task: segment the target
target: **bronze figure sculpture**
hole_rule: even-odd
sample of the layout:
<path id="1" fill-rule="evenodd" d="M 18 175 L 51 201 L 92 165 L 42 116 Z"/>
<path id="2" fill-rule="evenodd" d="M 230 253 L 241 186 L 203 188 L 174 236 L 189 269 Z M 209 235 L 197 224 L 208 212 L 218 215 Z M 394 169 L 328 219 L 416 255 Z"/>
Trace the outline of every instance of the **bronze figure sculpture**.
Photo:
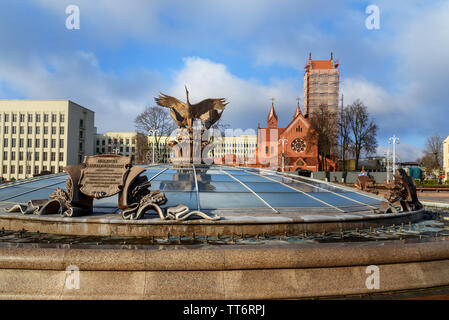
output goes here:
<path id="1" fill-rule="evenodd" d="M 193 131 L 193 124 L 196 120 L 200 120 L 203 125 L 200 132 L 202 137 L 205 130 L 209 130 L 213 125 L 219 121 L 225 108 L 228 103 L 225 98 L 209 98 L 195 104 L 191 104 L 189 100 L 189 92 L 186 86 L 186 104 L 171 96 L 160 93 L 159 97 L 155 98 L 156 103 L 160 106 L 165 107 L 170 109 L 170 115 L 177 125 L 179 129 L 186 129 L 187 132 L 178 132 L 176 139 L 169 142 L 169 146 L 172 148 L 182 146 L 186 147 L 190 150 L 189 155 L 185 155 L 182 151 L 178 150 L 177 154 L 177 158 L 192 163 L 194 162 Z M 206 141 L 200 141 L 201 151 L 200 155 L 210 143 Z"/>
<path id="2" fill-rule="evenodd" d="M 179 128 L 193 128 L 193 122 L 197 119 L 201 119 L 210 128 L 214 123 L 220 119 L 221 115 L 218 111 L 219 110 L 223 111 L 228 103 L 226 102 L 225 98 L 209 98 L 195 104 L 191 104 L 189 100 L 189 92 L 186 86 L 185 88 L 186 92 L 186 104 L 173 97 L 160 93 L 159 97 L 155 98 L 156 103 L 162 107 L 170 108 L 170 115 L 177 124 Z"/>

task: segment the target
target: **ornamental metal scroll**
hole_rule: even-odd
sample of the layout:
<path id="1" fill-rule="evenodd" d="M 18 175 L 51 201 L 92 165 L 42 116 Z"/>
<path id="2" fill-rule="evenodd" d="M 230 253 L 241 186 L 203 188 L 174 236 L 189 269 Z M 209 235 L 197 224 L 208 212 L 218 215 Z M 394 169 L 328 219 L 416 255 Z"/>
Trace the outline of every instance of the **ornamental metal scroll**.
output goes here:
<path id="1" fill-rule="evenodd" d="M 162 220 L 176 220 L 181 221 L 191 217 L 196 217 L 211 220 L 219 220 L 220 216 L 209 215 L 199 211 L 190 212 L 186 206 L 180 205 L 174 207 L 162 208 L 160 207 L 168 202 L 165 193 L 159 190 L 150 190 L 151 183 L 146 176 L 140 175 L 146 170 L 138 166 L 133 167 L 130 158 L 117 155 L 102 155 L 98 156 L 88 156 L 82 165 L 73 165 L 65 167 L 64 171 L 70 176 L 66 180 L 66 190 L 58 188 L 50 195 L 50 199 L 30 200 L 27 205 L 18 204 L 9 209 L 8 212 L 19 212 L 26 214 L 42 215 L 59 213 L 63 216 L 72 217 L 93 214 L 93 198 L 99 199 L 118 194 L 118 208 L 122 210 L 122 219 L 131 220 L 141 219 L 147 211 L 154 210 Z"/>

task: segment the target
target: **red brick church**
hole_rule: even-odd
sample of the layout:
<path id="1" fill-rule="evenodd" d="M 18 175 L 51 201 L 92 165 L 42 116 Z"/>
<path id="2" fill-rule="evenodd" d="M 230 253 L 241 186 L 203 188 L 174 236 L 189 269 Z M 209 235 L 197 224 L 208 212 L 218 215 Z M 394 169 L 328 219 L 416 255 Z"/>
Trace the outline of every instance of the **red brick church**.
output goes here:
<path id="1" fill-rule="evenodd" d="M 282 158 L 285 171 L 295 171 L 299 170 L 316 171 L 320 170 L 321 156 L 318 155 L 318 150 L 317 146 L 313 145 L 307 148 L 306 138 L 310 125 L 308 119 L 310 114 L 319 104 L 324 103 L 328 105 L 330 110 L 334 110 L 338 113 L 338 104 L 339 66 L 338 61 L 334 62 L 332 52 L 330 60 L 312 60 L 310 55 L 305 67 L 304 84 L 304 93 L 306 114 L 304 115 L 301 111 L 299 100 L 291 121 L 285 128 L 278 128 L 278 119 L 273 102 L 267 118 L 267 127 L 263 128 L 258 125 L 257 133 L 258 139 L 255 163 L 252 167 L 266 167 L 282 169 Z M 337 170 L 337 160 L 334 156 L 333 159 L 327 159 L 327 170 L 332 171 Z"/>

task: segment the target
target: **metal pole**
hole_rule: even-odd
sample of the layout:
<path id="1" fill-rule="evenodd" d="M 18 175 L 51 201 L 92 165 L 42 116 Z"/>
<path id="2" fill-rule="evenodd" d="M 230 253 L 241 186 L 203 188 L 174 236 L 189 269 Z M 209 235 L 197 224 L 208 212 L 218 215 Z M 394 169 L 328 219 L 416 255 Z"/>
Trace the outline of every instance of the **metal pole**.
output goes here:
<path id="1" fill-rule="evenodd" d="M 389 160 L 390 155 L 390 151 L 388 148 L 386 154 L 386 158 L 387 174 L 387 183 L 391 182 L 390 181 L 390 158 Z"/>
<path id="2" fill-rule="evenodd" d="M 155 158 L 155 130 L 153 130 L 153 142 L 152 140 L 153 144 L 152 142 L 153 146 L 152 159 L 152 163 L 154 166 Z"/>
<path id="3" fill-rule="evenodd" d="M 284 155 L 285 157 L 284 152 L 285 152 L 284 148 L 284 144 L 288 142 L 289 141 L 285 138 L 281 138 L 283 139 L 279 139 L 279 141 L 282 145 L 282 172 L 284 172 Z"/>
<path id="4" fill-rule="evenodd" d="M 395 176 L 396 166 L 396 144 L 399 144 L 399 138 L 394 135 L 392 136 L 394 137 L 389 138 L 389 143 L 391 143 L 393 148 L 393 160 L 392 158 L 393 164 L 392 162 L 393 168 L 393 180 Z"/>

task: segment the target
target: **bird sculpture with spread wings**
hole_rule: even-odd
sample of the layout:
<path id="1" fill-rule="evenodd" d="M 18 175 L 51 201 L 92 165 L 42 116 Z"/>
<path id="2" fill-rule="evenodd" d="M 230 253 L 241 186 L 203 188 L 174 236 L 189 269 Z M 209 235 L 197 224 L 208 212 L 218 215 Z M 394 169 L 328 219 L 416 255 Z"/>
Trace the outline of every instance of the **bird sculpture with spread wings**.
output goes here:
<path id="1" fill-rule="evenodd" d="M 226 102 L 225 98 L 218 98 L 214 99 L 212 98 L 206 99 L 196 104 L 190 104 L 189 97 L 189 92 L 186 86 L 186 104 L 173 97 L 160 93 L 159 97 L 155 98 L 156 103 L 160 106 L 165 107 L 170 109 L 170 115 L 174 121 L 175 121 L 179 128 L 187 127 L 192 128 L 194 120 L 201 119 L 208 130 L 213 124 L 219 120 L 223 111 L 228 103 Z M 219 114 L 218 110 L 222 110 Z"/>

